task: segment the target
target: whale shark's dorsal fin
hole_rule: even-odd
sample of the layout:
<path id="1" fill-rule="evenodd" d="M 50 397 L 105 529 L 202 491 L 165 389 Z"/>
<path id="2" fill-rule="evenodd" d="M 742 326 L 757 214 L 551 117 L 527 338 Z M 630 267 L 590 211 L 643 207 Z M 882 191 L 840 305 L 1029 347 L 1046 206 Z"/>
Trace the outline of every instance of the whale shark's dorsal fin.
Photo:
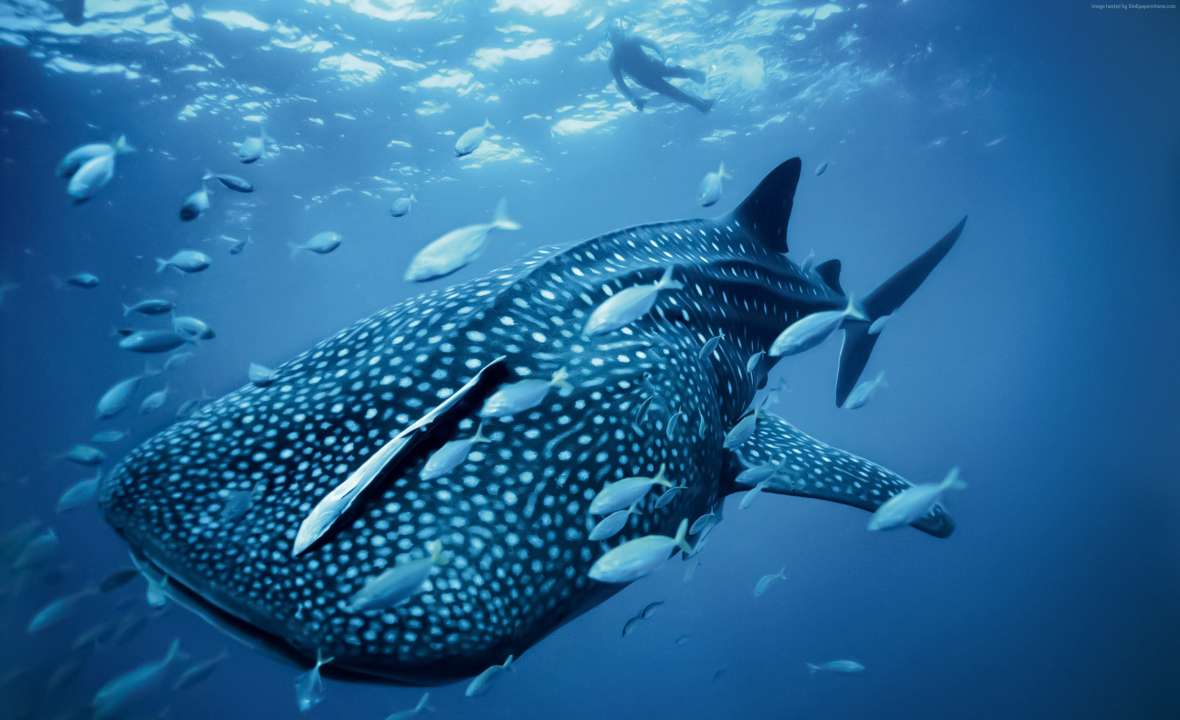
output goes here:
<path id="1" fill-rule="evenodd" d="M 814 268 L 815 272 L 831 290 L 839 294 L 845 294 L 840 283 L 841 261 L 837 259 L 832 259 L 819 264 Z"/>
<path id="2" fill-rule="evenodd" d="M 874 463 L 819 441 L 800 431 L 783 419 L 764 410 L 753 435 L 734 449 L 738 461 L 727 481 L 730 491 L 746 490 L 750 488 L 737 486 L 731 481 L 740 470 L 769 464 L 777 468 L 763 489 L 767 492 L 819 499 L 847 505 L 873 512 L 886 501 L 912 484 L 898 475 Z M 941 506 L 936 505 L 930 512 L 914 523 L 913 527 L 936 537 L 945 538 L 953 532 L 954 522 Z"/>
<path id="3" fill-rule="evenodd" d="M 787 226 L 793 206 L 794 195 L 800 176 L 802 164 L 800 158 L 796 157 L 784 162 L 769 173 L 729 217 L 739 223 L 748 233 L 756 238 L 770 251 L 788 253 Z"/>
<path id="4" fill-rule="evenodd" d="M 292 547 L 292 556 L 296 557 L 320 541 L 346 518 L 369 488 L 373 487 L 378 479 L 385 476 L 403 464 L 426 439 L 438 435 L 441 428 L 453 427 L 456 419 L 478 407 L 496 387 L 500 385 L 509 373 L 505 357 L 500 357 L 484 366 L 471 380 L 441 403 L 399 433 L 374 453 L 356 470 L 320 500 L 302 522 Z"/>

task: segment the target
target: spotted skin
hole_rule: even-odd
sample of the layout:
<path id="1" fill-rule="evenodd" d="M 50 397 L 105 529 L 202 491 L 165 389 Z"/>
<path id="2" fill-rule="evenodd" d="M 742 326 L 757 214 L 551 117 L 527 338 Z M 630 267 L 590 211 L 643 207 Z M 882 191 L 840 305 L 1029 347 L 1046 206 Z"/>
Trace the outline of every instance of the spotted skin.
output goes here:
<path id="1" fill-rule="evenodd" d="M 198 411 L 132 451 L 103 484 L 99 498 L 107 519 L 132 547 L 201 599 L 310 660 L 319 652 L 334 658 L 333 668 L 405 682 L 431 682 L 471 675 L 528 646 L 616 590 L 588 579 L 589 566 L 608 549 L 648 533 L 673 534 L 679 522 L 708 513 L 731 489 L 733 457 L 721 440 L 749 405 L 757 388 L 745 364 L 786 326 L 808 312 L 845 307 L 846 298 L 759 242 L 733 217 L 640 226 L 594 238 L 560 251 L 546 248 L 518 264 L 472 281 L 421 295 L 371 316 L 279 367 L 268 387 L 245 386 Z M 315 504 L 393 436 L 449 396 L 491 360 L 503 354 L 518 378 L 547 378 L 564 366 L 570 386 L 553 390 L 543 403 L 514 417 L 487 419 L 482 432 L 490 441 L 475 447 L 460 466 L 437 478 L 421 479 L 425 451 L 370 497 L 356 517 L 319 546 L 295 558 L 290 551 L 298 526 Z M 600 543 L 587 540 L 597 520 L 586 509 L 603 484 L 634 475 L 654 475 L 664 463 L 670 480 L 686 487 L 661 508 L 648 496 L 618 534 Z M 348 600 L 367 580 L 401 561 L 424 557 L 426 542 L 438 539 L 448 557 L 410 601 L 383 611 L 349 612 Z M 588 340 L 580 333 L 590 313 L 610 295 L 637 284 L 656 282 L 670 265 L 684 289 L 662 293 L 652 311 L 623 329 Z M 653 392 L 659 395 L 653 406 L 674 408 L 695 422 L 680 422 L 668 432 L 671 413 L 636 413 Z M 254 500 L 239 517 L 223 510 L 242 491 L 252 491 Z M 473 412 L 443 441 L 474 434 L 480 419 Z M 726 340 L 699 360 L 702 343 L 719 334 Z"/>

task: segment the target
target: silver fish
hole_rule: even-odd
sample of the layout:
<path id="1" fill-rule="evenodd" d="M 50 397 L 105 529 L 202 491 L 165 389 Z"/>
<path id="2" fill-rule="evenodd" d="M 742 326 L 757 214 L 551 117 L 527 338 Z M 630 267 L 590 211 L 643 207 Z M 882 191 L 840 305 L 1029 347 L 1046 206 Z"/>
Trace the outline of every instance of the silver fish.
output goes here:
<path id="1" fill-rule="evenodd" d="M 522 227 L 508 216 L 506 199 L 500 199 L 491 222 L 465 226 L 446 233 L 422 248 L 411 261 L 404 275 L 405 280 L 413 282 L 423 282 L 444 277 L 461 269 L 476 259 L 484 251 L 490 233 L 497 230 L 504 231 L 518 230 Z"/>

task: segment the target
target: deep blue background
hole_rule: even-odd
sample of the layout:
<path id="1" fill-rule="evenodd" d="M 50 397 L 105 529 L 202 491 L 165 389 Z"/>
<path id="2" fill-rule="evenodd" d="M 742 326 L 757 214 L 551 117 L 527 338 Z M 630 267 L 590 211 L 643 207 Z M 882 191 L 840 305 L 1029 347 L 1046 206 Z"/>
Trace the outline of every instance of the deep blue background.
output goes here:
<path id="1" fill-rule="evenodd" d="M 231 646 L 232 657 L 208 683 L 157 704 L 171 704 L 171 718 L 296 716 L 292 684 L 298 670 L 240 650 L 198 620 L 174 607 L 126 646 L 98 652 L 76 684 L 44 701 L 40 686 L 80 630 L 115 612 L 107 597 L 44 636 L 26 639 L 24 625 L 52 597 L 99 579 L 124 560 L 123 546 L 92 510 L 55 517 L 56 496 L 83 474 L 51 458 L 94 432 L 93 402 L 112 381 L 138 371 L 143 360 L 113 348 L 120 303 L 170 287 L 186 311 L 208 320 L 219 336 L 167 379 L 175 398 L 160 416 L 110 423 L 144 434 L 164 426 L 180 399 L 225 392 L 244 382 L 249 361 L 277 364 L 326 334 L 417 291 L 400 278 L 418 246 L 456 225 L 485 220 L 502 194 L 524 230 L 496 236 L 486 256 L 456 277 L 475 277 L 535 246 L 592 236 L 628 224 L 695 215 L 695 183 L 722 158 L 734 176 L 719 207 L 727 211 L 770 168 L 791 155 L 833 163 L 826 176 L 803 175 L 791 224 L 792 255 L 844 259 L 846 288 L 866 292 L 969 212 L 962 242 L 886 330 L 869 370 L 886 369 L 890 386 L 862 411 L 834 409 L 835 343 L 779 366 L 791 387 L 778 411 L 808 432 L 926 482 L 958 463 L 970 488 L 949 499 L 960 530 L 941 543 L 915 532 L 870 535 L 858 510 L 769 496 L 740 512 L 733 502 L 691 583 L 677 561 L 536 645 L 486 698 L 466 700 L 461 685 L 431 691 L 442 717 L 1180 717 L 1180 608 L 1178 355 L 1180 159 L 1177 89 L 1179 11 L 1097 11 L 1087 3 L 918 3 L 857 13 L 863 62 L 890 70 L 890 82 L 807 109 L 758 133 L 701 144 L 702 135 L 746 121 L 760 108 L 722 101 L 708 117 L 691 111 L 624 116 L 603 132 L 561 138 L 521 117 L 568 103 L 608 82 L 602 63 L 576 61 L 593 43 L 479 77 L 504 86 L 494 107 L 448 95 L 451 111 L 424 118 L 411 112 L 424 96 L 401 91 L 405 76 L 331 93 L 306 58 L 250 52 L 258 38 L 203 25 L 199 34 L 241 82 L 321 98 L 322 129 L 309 128 L 300 105 L 269 111 L 268 128 L 285 149 L 254 167 L 237 166 L 230 151 L 249 126 L 232 113 L 178 122 L 190 86 L 132 84 L 116 77 L 48 74 L 30 48 L 0 46 L 3 108 L 38 108 L 46 123 L 0 117 L 1 280 L 21 284 L 0 306 L 1 529 L 36 515 L 62 535 L 67 575 L 58 585 L 32 584 L 0 606 L 0 683 L 14 668 L 31 670 L 0 689 L 0 707 L 46 717 L 87 703 L 104 679 L 162 653 L 172 636 L 199 659 Z M 119 158 L 118 176 L 94 202 L 73 208 L 52 170 L 71 146 L 125 132 L 141 152 Z M 460 170 L 441 130 L 474 125 L 487 115 L 540 161 Z M 305 199 L 383 172 L 391 154 L 422 170 L 409 182 L 421 202 L 406 219 L 387 217 L 387 199 L 349 192 L 308 207 Z M 416 701 L 419 690 L 329 682 L 327 699 L 311 716 L 377 718 Z M 406 56 L 464 58 L 507 19 L 472 10 L 461 25 L 462 49 L 425 47 L 455 32 L 414 24 L 389 38 Z M 229 217 L 245 200 L 220 191 L 207 218 L 182 226 L 175 212 L 206 166 L 245 175 L 259 186 L 245 219 Z M 193 277 L 153 274 L 153 259 L 185 246 L 213 255 L 213 269 Z M 287 246 L 323 229 L 339 230 L 346 242 L 333 256 L 289 259 Z M 804 661 L 855 656 L 869 667 L 864 676 L 806 676 Z M 103 46 L 116 59 L 155 69 L 167 48 Z M 667 601 L 657 617 L 620 641 L 622 621 L 656 598 Z M 104 280 L 95 291 L 57 290 L 49 279 L 81 270 Z M 320 24 L 369 39 L 385 30 L 337 14 Z M 946 102 L 947 76 L 972 78 L 969 102 Z M 755 600 L 753 582 L 784 564 L 789 578 Z M 223 232 L 255 239 L 240 257 L 213 239 Z M 763 88 L 766 106 L 799 90 L 785 80 Z M 894 61 L 930 42 L 935 60 L 906 65 Z M 263 3 L 251 11 L 273 22 L 284 6 Z M 385 148 L 393 136 L 413 142 L 409 151 Z M 816 31 L 815 46 L 834 43 L 836 33 Z"/>

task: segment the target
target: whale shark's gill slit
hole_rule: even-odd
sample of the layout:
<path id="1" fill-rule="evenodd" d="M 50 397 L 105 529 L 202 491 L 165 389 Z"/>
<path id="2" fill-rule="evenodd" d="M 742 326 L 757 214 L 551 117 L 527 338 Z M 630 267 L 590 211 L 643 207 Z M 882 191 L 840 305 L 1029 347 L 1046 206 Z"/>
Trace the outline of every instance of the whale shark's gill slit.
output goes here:
<path id="1" fill-rule="evenodd" d="M 360 500 L 379 484 L 378 480 L 388 476 L 415 455 L 415 451 L 436 443 L 440 435 L 456 424 L 459 419 L 478 407 L 510 374 L 505 357 L 499 357 L 479 370 L 471 380 L 441 403 L 399 433 L 365 461 L 357 470 L 320 500 L 302 522 L 292 547 L 292 556 L 297 557 L 319 543 L 339 527 L 364 504 Z"/>

